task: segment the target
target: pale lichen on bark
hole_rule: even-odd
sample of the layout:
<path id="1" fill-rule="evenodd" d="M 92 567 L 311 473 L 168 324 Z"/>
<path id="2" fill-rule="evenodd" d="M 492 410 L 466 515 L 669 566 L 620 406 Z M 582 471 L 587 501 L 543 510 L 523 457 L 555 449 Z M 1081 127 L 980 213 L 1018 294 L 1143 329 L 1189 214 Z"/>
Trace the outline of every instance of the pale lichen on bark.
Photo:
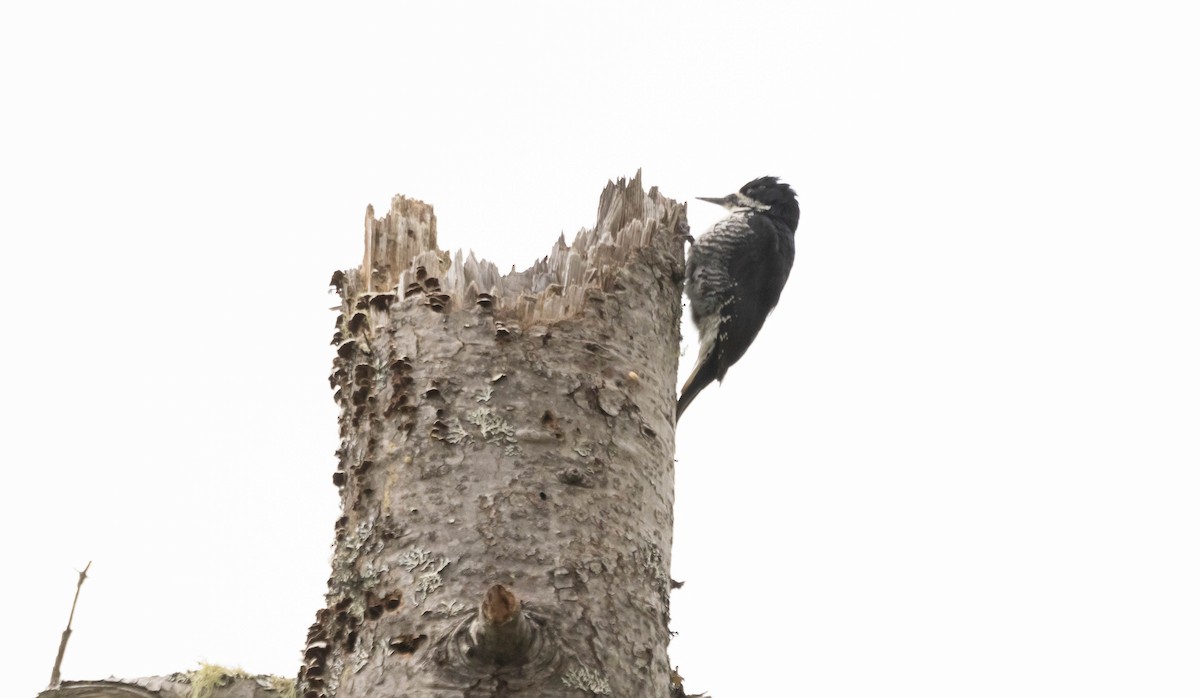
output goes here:
<path id="1" fill-rule="evenodd" d="M 608 185 L 601 196 L 596 228 L 580 232 L 569 246 L 561 236 L 548 256 L 524 271 L 500 275 L 492 263 L 440 250 L 431 207 L 399 196 L 382 219 L 368 209 L 363 267 L 333 276 L 342 300 L 334 339 L 337 355 L 331 380 L 341 410 L 339 464 L 333 479 L 343 497 L 326 606 L 312 627 L 301 674 L 303 696 L 579 695 L 580 690 L 624 696 L 667 695 L 670 674 L 666 659 L 673 483 L 675 388 L 686 216 L 684 206 L 642 187 L 639 176 Z"/>

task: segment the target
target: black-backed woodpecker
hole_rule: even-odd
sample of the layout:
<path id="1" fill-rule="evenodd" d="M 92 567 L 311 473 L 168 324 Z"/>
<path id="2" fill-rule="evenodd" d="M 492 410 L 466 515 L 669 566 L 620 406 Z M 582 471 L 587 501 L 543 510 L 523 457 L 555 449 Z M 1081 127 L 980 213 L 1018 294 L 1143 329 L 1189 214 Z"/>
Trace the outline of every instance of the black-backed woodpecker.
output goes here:
<path id="1" fill-rule="evenodd" d="M 677 406 L 677 420 L 701 391 L 714 380 L 721 381 L 729 368 L 744 355 L 778 301 L 791 269 L 795 255 L 794 236 L 799 222 L 799 207 L 794 190 L 774 176 L 752 180 L 734 194 L 720 198 L 699 198 L 725 207 L 731 213 L 699 238 L 692 247 L 686 263 L 685 292 L 689 300 L 693 319 L 700 333 L 699 358 L 682 389 Z"/>

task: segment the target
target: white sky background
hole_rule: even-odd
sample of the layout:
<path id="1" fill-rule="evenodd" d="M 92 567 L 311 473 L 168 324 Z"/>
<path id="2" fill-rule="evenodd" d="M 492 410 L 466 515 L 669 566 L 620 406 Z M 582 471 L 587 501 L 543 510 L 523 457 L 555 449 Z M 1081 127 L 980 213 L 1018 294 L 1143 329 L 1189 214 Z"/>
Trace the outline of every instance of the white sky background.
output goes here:
<path id="1" fill-rule="evenodd" d="M 295 676 L 306 629 L 322 602 L 338 501 L 332 483 L 337 416 L 329 387 L 332 271 L 360 263 L 363 210 L 401 192 L 436 205 L 442 245 L 522 268 L 592 221 L 605 181 L 636 172 L 674 198 L 725 195 L 756 175 L 779 174 L 801 194 L 797 263 L 780 305 L 746 358 L 694 404 L 678 430 L 677 507 L 672 653 L 689 690 L 726 698 L 753 696 L 1194 696 L 1200 693 L 1200 280 L 1198 24 L 1185 3 L 1038 2 L 978 3 L 480 3 L 430 10 L 431 3 L 317 11 L 292 4 L 6 3 L 0 14 L 0 249 L 10 294 L 0 357 L 4 369 L 1 510 L 4 683 L 14 696 L 32 696 L 46 684 L 80 567 L 92 559 L 64 666 L 65 679 L 132 677 L 192 668 L 200 660 Z M 721 211 L 692 200 L 692 229 L 699 234 Z"/>

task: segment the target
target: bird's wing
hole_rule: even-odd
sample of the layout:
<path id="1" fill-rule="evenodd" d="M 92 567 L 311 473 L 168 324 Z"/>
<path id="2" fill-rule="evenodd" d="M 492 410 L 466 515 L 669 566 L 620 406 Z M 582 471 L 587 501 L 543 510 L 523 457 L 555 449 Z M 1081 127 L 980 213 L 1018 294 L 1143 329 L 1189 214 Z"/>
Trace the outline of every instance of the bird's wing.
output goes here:
<path id="1" fill-rule="evenodd" d="M 734 284 L 732 296 L 721 312 L 720 336 L 717 344 L 719 352 L 716 379 L 721 381 L 728 369 L 743 356 L 761 329 L 767 317 L 776 305 L 789 274 L 794 258 L 794 243 L 790 235 L 771 220 L 757 216 L 750 219 L 750 231 L 742 235 L 730 258 L 729 275 L 738 281 Z"/>

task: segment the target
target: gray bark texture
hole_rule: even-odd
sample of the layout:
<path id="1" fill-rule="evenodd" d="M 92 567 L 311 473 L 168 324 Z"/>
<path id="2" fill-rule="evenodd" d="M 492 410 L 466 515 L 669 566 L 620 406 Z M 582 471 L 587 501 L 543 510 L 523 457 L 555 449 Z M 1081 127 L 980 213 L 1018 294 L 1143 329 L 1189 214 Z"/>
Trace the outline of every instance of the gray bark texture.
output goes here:
<path id="1" fill-rule="evenodd" d="M 37 698 L 287 698 L 295 695 L 291 679 L 263 675 L 251 676 L 237 670 L 230 670 L 229 674 L 222 675 L 209 672 L 199 677 L 193 672 L 129 679 L 108 678 L 103 680 L 62 682 L 38 694 Z"/>
<path id="2" fill-rule="evenodd" d="M 383 219 L 367 213 L 364 265 L 333 276 L 342 301 L 334 338 L 337 353 L 330 381 L 341 409 L 339 463 L 333 478 L 342 500 L 326 603 L 310 630 L 299 680 L 304 698 L 542 696 L 666 697 L 671 691 L 667 655 L 672 528 L 674 425 L 686 207 L 643 188 L 640 175 L 603 190 L 595 229 L 582 231 L 570 246 L 560 237 L 550 255 L 527 270 L 501 276 L 491 264 L 439 250 L 434 212 L 422 202 L 396 196 Z"/>

